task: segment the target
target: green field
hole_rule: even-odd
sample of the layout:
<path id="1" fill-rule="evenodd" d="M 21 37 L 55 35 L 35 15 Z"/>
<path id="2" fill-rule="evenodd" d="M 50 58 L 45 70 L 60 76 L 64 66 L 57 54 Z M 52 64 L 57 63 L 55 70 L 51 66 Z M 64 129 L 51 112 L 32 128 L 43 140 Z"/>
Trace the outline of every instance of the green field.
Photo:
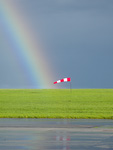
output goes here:
<path id="1" fill-rule="evenodd" d="M 15 90 L 11 90 L 1 89 L 0 92 L 0 118 L 86 118 L 109 119 L 113 119 L 113 89 L 72 89 L 71 91 L 68 89 L 47 89 L 43 90 L 39 89 L 30 89 L 22 90 L 24 89 Z"/>

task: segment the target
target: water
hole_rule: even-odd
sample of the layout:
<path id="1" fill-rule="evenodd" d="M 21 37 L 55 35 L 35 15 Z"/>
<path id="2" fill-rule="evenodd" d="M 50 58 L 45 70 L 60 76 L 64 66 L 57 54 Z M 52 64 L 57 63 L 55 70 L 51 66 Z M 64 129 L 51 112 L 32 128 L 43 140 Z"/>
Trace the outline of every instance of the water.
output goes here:
<path id="1" fill-rule="evenodd" d="M 93 120 L 79 119 L 73 120 L 75 119 L 0 119 L 0 150 L 105 150 L 113 150 L 113 120 Z"/>

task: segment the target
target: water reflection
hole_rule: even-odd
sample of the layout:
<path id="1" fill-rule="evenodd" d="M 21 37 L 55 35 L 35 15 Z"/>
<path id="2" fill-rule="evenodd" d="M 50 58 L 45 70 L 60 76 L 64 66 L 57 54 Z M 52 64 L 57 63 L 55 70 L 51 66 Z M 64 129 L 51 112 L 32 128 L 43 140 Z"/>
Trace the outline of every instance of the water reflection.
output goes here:
<path id="1" fill-rule="evenodd" d="M 6 127 L 4 123 L 0 121 L 0 150 L 76 150 L 74 149 L 81 150 L 101 150 L 106 149 L 110 150 L 113 149 L 113 120 L 107 122 L 102 120 L 99 124 L 98 120 L 86 122 L 86 120 L 79 120 L 75 120 L 75 123 L 74 122 L 74 120 L 63 120 L 47 120 L 44 121 L 40 120 L 34 120 L 34 121 L 30 119 L 24 122 L 24 120 L 20 120 L 16 120 L 16 123 L 12 122 L 15 121 L 10 122 L 10 125 Z M 18 126 L 16 124 L 19 121 L 20 127 Z M 76 124 L 76 126 L 72 126 L 74 125 L 72 124 Z M 96 128 L 95 125 L 99 125 Z M 5 122 L 6 124 L 6 119 Z"/>
<path id="2" fill-rule="evenodd" d="M 69 150 L 70 148 L 70 143 L 69 143 L 71 139 L 68 133 L 69 132 L 64 131 L 64 132 L 57 131 L 56 133 L 55 140 L 57 145 L 59 145 L 60 142 L 61 144 L 61 148 L 59 149 L 64 150 Z"/>
<path id="3" fill-rule="evenodd" d="M 66 131 L 56 131 L 56 135 L 54 139 L 55 139 L 57 145 L 61 144 L 60 145 L 60 150 L 69 150 L 70 148 L 70 143 L 69 143 L 71 139 L 69 133 Z M 65 118 L 62 122 L 58 121 L 57 120 L 57 124 L 62 124 L 67 125 L 68 124 L 68 120 L 66 119 Z M 58 148 L 58 147 L 57 146 L 57 148 Z"/>

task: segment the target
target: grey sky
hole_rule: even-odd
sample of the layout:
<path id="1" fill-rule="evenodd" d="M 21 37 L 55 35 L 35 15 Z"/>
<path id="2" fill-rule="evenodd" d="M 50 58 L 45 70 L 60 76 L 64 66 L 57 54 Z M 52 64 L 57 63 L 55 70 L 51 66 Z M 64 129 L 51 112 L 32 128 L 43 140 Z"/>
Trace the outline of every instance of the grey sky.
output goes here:
<path id="1" fill-rule="evenodd" d="M 113 88 L 113 0 L 23 0 L 18 0 L 14 2 L 25 18 L 29 21 L 29 25 L 37 38 L 40 37 L 40 41 L 44 42 L 46 56 L 50 58 L 50 60 L 54 67 L 56 71 L 56 75 L 55 80 L 65 77 L 72 77 L 72 88 Z M 5 61 L 8 56 L 4 52 L 3 48 L 3 44 L 0 44 L 0 64 L 1 72 L 0 79 L 1 84 L 0 88 L 4 88 L 5 84 L 8 84 L 9 88 L 17 87 L 15 88 L 21 87 L 21 82 L 16 81 L 16 75 L 14 81 L 11 76 L 12 76 L 14 67 L 8 67 L 9 64 Z M 9 73 L 9 80 L 5 83 L 5 75 L 3 75 Z M 62 84 L 63 86 L 68 87 L 68 84 Z M 5 71 L 3 71 L 4 65 L 6 69 Z M 8 68 L 12 69 L 11 72 Z"/>

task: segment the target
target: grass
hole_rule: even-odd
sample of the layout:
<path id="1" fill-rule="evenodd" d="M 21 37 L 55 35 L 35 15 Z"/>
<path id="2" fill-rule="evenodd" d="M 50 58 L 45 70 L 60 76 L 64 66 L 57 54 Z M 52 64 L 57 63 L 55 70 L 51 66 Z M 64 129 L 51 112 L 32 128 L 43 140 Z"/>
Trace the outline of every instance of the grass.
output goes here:
<path id="1" fill-rule="evenodd" d="M 0 118 L 85 118 L 106 119 L 113 119 L 113 89 L 72 89 L 71 91 L 68 89 L 48 89 L 42 90 L 38 89 L 30 89 L 22 90 L 24 89 L 11 90 L 1 89 L 0 92 Z"/>

